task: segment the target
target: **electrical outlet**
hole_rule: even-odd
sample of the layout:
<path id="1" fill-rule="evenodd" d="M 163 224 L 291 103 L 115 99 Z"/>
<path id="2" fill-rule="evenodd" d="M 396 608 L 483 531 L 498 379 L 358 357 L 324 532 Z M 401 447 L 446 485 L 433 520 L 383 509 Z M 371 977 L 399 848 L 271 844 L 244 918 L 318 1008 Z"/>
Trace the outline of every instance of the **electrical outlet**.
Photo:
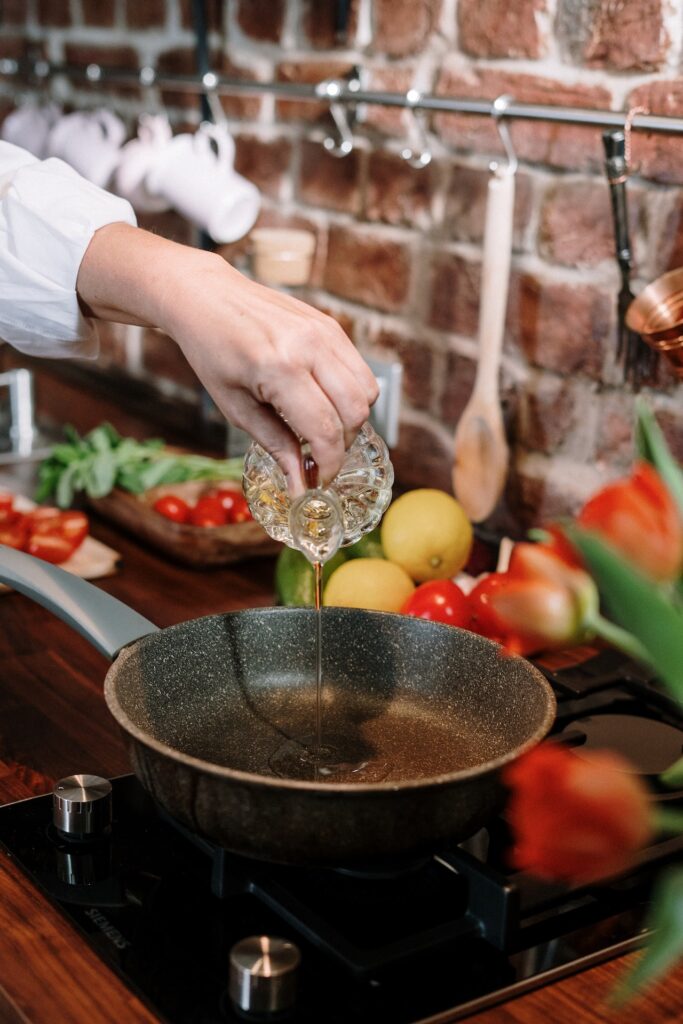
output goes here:
<path id="1" fill-rule="evenodd" d="M 366 358 L 367 362 L 378 381 L 380 393 L 378 398 L 370 413 L 370 421 L 374 428 L 383 438 L 389 448 L 395 447 L 398 442 L 399 421 L 401 398 L 403 367 L 400 362 Z"/>

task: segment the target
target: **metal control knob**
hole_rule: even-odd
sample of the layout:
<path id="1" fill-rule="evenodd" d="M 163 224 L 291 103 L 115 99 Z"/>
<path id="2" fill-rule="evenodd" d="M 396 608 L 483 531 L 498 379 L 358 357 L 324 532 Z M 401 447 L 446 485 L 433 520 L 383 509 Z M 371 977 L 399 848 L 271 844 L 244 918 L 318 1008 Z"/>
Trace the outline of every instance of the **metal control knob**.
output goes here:
<path id="1" fill-rule="evenodd" d="M 296 945 L 281 938 L 262 935 L 245 938 L 234 945 L 230 953 L 230 971 L 229 994 L 233 1005 L 240 1013 L 257 1016 L 283 1013 L 293 1007 L 296 995 L 297 969 L 301 959 L 299 950 Z"/>
<path id="2" fill-rule="evenodd" d="M 80 774 L 67 777 L 56 783 L 53 790 L 53 823 L 62 835 L 75 839 L 87 839 L 101 837 L 110 830 L 112 813 L 111 804 L 111 783 L 104 778 L 87 774 Z"/>

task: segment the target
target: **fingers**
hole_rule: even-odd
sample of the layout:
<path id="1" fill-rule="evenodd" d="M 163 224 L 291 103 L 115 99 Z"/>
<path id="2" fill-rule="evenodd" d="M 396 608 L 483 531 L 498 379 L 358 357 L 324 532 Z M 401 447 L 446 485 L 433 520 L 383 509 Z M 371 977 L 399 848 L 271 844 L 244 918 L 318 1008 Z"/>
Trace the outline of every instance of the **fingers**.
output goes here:
<path id="1" fill-rule="evenodd" d="M 344 446 L 347 450 L 353 442 L 360 428 L 369 416 L 369 403 L 358 388 L 355 376 L 342 362 L 321 358 L 316 361 L 314 369 L 314 379 L 333 405 L 341 422 L 344 439 Z"/>
<path id="2" fill-rule="evenodd" d="M 305 488 L 302 472 L 300 443 L 284 421 L 270 407 L 259 402 L 244 389 L 233 389 L 225 401 L 218 404 L 222 412 L 237 426 L 246 431 L 275 459 L 286 476 L 289 493 L 293 498 L 304 492 Z"/>

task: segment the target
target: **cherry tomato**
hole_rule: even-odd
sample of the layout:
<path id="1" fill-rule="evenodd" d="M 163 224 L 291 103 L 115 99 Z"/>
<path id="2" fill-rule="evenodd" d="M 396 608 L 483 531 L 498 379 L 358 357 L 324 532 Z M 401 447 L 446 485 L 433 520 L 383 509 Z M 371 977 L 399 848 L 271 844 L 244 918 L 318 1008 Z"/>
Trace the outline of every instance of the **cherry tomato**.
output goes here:
<path id="1" fill-rule="evenodd" d="M 218 499 L 226 513 L 227 520 L 230 521 L 230 514 L 236 502 L 241 497 L 241 493 L 237 488 L 218 487 L 210 490 L 205 493 L 205 497 L 210 497 Z"/>
<path id="2" fill-rule="evenodd" d="M 20 519 L 10 524 L 5 524 L 0 527 L 0 543 L 18 550 L 26 550 L 26 545 L 29 535 L 28 528 L 22 516 Z"/>
<path id="3" fill-rule="evenodd" d="M 252 515 L 245 497 L 241 494 L 236 494 L 231 510 L 228 514 L 228 522 L 232 524 L 247 522 L 253 519 Z"/>
<path id="4" fill-rule="evenodd" d="M 77 545 L 66 538 L 56 533 L 34 533 L 29 537 L 26 549 L 28 553 L 53 564 L 59 564 L 67 560 L 76 550 Z"/>
<path id="5" fill-rule="evenodd" d="M 187 523 L 190 519 L 190 506 L 181 498 L 172 494 L 166 494 L 156 500 L 153 504 L 153 509 L 166 518 L 178 523 Z"/>
<path id="6" fill-rule="evenodd" d="M 216 527 L 225 525 L 227 521 L 226 513 L 219 499 L 214 496 L 207 495 L 200 498 L 197 503 L 190 511 L 190 521 L 193 525 L 203 527 Z"/>
<path id="7" fill-rule="evenodd" d="M 402 613 L 455 626 L 467 628 L 470 620 L 469 604 L 466 596 L 456 584 L 449 580 L 435 580 L 426 582 L 417 587 L 401 608 Z"/>
<path id="8" fill-rule="evenodd" d="M 501 573 L 491 573 L 478 583 L 469 594 L 470 621 L 469 630 L 502 643 L 501 638 L 504 632 L 502 625 L 490 605 L 490 595 L 498 588 L 507 584 L 509 578 L 507 574 Z"/>

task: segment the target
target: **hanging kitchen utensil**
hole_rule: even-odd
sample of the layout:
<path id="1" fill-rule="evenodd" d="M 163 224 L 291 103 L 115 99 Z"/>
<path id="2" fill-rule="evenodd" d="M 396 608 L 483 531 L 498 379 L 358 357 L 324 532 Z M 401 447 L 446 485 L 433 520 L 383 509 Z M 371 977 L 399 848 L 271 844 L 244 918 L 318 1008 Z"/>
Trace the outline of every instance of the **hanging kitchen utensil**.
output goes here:
<path id="1" fill-rule="evenodd" d="M 631 122 L 635 111 L 631 111 L 627 117 L 624 130 L 611 129 L 604 132 L 602 137 L 606 158 L 605 166 L 609 185 L 615 234 L 616 256 L 621 278 L 621 285 L 617 299 L 617 328 L 618 332 L 617 359 L 623 366 L 624 380 L 636 389 L 650 380 L 655 372 L 657 363 L 657 353 L 644 342 L 638 333 L 628 326 L 626 316 L 628 308 L 634 298 L 630 285 L 632 262 L 626 191 L 626 182 L 629 172 L 629 149 L 628 142 Z"/>
<path id="2" fill-rule="evenodd" d="M 472 522 L 481 522 L 491 514 L 503 491 L 508 470 L 509 452 L 504 429 L 498 383 L 507 300 L 512 240 L 514 197 L 514 178 L 517 162 L 506 126 L 500 119 L 509 103 L 509 97 L 500 97 L 494 102 L 492 112 L 508 158 L 507 165 L 491 164 L 491 175 L 488 183 L 479 314 L 479 349 L 477 370 L 473 391 L 456 427 L 452 476 L 454 492 Z"/>

